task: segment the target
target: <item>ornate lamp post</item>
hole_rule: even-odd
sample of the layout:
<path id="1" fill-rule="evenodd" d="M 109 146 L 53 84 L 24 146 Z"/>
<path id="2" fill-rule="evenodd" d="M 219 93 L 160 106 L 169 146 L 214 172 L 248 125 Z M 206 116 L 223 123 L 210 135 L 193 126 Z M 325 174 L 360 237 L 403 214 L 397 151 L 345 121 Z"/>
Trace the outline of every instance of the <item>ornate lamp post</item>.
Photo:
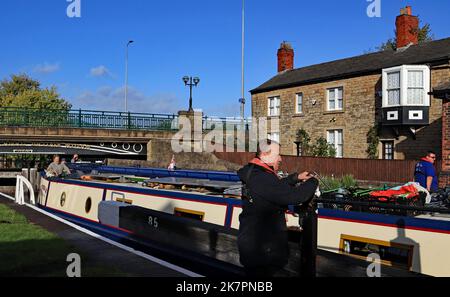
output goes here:
<path id="1" fill-rule="evenodd" d="M 185 85 L 190 87 L 190 91 L 189 106 L 189 112 L 191 112 L 193 111 L 192 102 L 192 89 L 195 85 L 195 87 L 199 84 L 200 80 L 198 77 L 193 77 L 195 78 L 188 76 L 184 76 L 183 79 L 183 83 L 184 81 Z"/>
<path id="2" fill-rule="evenodd" d="M 301 144 L 302 142 L 298 140 L 297 140 L 295 141 L 294 142 L 295 146 L 296 144 L 297 153 L 297 157 L 299 157 L 301 153 Z"/>

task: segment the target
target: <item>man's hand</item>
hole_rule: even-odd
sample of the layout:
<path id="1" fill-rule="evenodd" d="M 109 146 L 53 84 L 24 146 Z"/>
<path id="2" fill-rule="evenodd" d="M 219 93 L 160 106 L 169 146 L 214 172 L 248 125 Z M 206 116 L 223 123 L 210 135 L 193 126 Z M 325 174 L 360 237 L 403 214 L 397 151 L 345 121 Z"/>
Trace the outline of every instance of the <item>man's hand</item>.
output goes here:
<path id="1" fill-rule="evenodd" d="M 301 181 L 306 181 L 315 176 L 312 175 L 308 172 L 303 172 L 298 175 L 298 179 Z"/>

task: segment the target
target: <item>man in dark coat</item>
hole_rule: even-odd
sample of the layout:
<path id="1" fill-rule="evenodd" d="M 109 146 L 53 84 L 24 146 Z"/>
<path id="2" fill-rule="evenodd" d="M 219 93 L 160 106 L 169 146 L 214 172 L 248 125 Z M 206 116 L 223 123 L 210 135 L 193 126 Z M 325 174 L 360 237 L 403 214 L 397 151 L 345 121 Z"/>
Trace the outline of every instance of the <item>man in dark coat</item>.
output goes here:
<path id="1" fill-rule="evenodd" d="M 289 255 L 288 238 L 285 213 L 289 205 L 298 205 L 311 201 L 318 186 L 318 180 L 306 172 L 292 174 L 282 180 L 276 175 L 281 161 L 279 153 L 280 145 L 273 141 L 268 140 L 258 146 L 257 157 L 237 172 L 247 190 L 242 193 L 248 197 L 243 197 L 242 212 L 239 217 L 240 223 L 238 238 L 238 246 L 240 254 L 240 261 L 249 276 L 272 276 L 287 264 Z M 296 186 L 301 181 L 305 183 Z"/>

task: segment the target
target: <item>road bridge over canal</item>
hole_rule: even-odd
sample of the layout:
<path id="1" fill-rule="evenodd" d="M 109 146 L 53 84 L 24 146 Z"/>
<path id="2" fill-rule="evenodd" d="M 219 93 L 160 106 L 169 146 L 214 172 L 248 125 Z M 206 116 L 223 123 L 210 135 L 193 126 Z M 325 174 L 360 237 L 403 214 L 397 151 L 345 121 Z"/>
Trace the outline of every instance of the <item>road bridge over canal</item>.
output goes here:
<path id="1" fill-rule="evenodd" d="M 80 110 L 48 110 L 25 108 L 0 108 L 0 154 L 23 154 L 45 155 L 54 154 L 70 155 L 76 153 L 86 156 L 96 156 L 135 159 L 147 159 L 147 146 L 152 139 L 169 140 L 179 131 L 179 115 L 171 114 L 158 114 Z M 208 131 L 217 122 L 230 122 L 238 124 L 241 120 L 233 119 L 226 119 L 210 118 L 202 116 L 202 131 Z"/>

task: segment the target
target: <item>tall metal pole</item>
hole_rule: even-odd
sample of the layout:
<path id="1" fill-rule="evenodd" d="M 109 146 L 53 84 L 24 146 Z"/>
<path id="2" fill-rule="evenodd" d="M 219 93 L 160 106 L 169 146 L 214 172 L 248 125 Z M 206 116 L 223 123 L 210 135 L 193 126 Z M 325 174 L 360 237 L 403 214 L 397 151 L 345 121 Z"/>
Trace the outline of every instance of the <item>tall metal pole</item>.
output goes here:
<path id="1" fill-rule="evenodd" d="M 125 112 L 128 112 L 128 78 L 128 45 L 127 43 L 126 50 L 126 57 L 125 74 Z"/>
<path id="2" fill-rule="evenodd" d="M 125 112 L 128 112 L 128 49 L 130 44 L 134 42 L 135 41 L 130 40 L 127 44 L 126 49 L 126 57 L 125 74 Z"/>
<path id="3" fill-rule="evenodd" d="M 244 77 L 245 49 L 245 0 L 242 0 L 242 41 L 241 56 L 242 60 L 241 71 L 241 99 L 239 100 L 241 104 L 241 119 L 244 120 L 245 114 L 244 116 L 245 110 L 245 90 Z"/>

